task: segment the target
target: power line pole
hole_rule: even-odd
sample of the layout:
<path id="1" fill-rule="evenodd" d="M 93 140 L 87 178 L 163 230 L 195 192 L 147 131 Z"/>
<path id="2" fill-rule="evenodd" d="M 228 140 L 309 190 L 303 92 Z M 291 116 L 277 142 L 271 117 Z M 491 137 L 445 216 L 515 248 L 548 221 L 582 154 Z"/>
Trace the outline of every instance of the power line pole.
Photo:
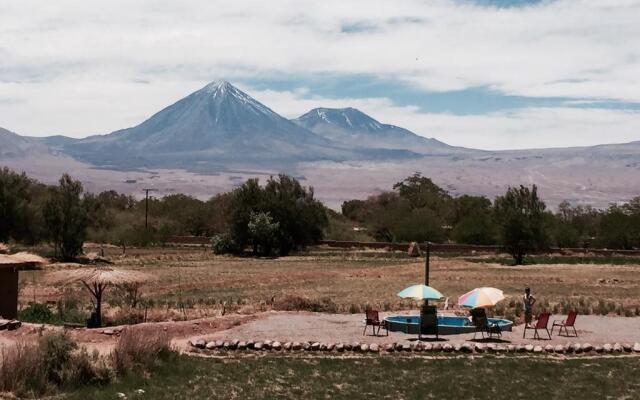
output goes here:
<path id="1" fill-rule="evenodd" d="M 143 190 L 145 193 L 145 230 L 148 230 L 148 206 L 149 192 L 157 191 L 157 189 L 147 188 L 143 189 Z"/>

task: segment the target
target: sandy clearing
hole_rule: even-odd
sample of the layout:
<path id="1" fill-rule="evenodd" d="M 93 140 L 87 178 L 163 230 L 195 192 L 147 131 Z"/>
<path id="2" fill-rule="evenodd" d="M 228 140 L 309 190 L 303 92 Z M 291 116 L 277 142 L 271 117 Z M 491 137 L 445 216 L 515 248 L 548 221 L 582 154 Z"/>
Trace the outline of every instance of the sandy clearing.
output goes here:
<path id="1" fill-rule="evenodd" d="M 363 333 L 363 314 L 331 314 L 300 312 L 269 312 L 263 314 L 260 318 L 226 330 L 218 331 L 210 335 L 198 336 L 213 340 L 224 339 L 298 341 L 315 341 L 329 343 L 344 342 L 348 343 L 357 342 L 379 343 L 408 342 L 417 336 L 390 331 L 389 336 L 372 336 L 370 329 L 365 337 Z M 515 344 L 526 343 L 543 344 L 564 344 L 571 342 L 590 343 L 594 345 L 609 343 L 631 343 L 640 342 L 640 318 L 593 316 L 579 316 L 576 323 L 579 335 L 577 339 L 557 335 L 557 328 L 550 340 L 532 340 L 533 331 L 528 331 L 526 340 L 522 338 L 523 325 L 514 327 L 513 332 L 503 332 L 503 341 Z M 444 335 L 440 337 L 451 343 L 461 343 L 472 339 L 473 334 Z M 563 315 L 552 316 L 551 321 L 564 319 Z"/>

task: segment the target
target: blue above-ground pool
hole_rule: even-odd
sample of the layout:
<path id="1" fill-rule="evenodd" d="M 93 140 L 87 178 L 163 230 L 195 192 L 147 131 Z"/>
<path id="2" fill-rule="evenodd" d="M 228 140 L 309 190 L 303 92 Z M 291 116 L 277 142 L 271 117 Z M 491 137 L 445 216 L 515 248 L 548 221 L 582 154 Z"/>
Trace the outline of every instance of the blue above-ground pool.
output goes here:
<path id="1" fill-rule="evenodd" d="M 437 317 L 438 323 L 438 331 L 439 335 L 470 333 L 475 332 L 475 328 L 471 321 L 468 317 L 460 316 L 439 316 Z M 420 316 L 401 315 L 399 316 L 391 316 L 384 318 L 386 324 L 389 330 L 393 332 L 401 332 L 409 334 L 419 334 L 419 328 Z M 505 319 L 489 318 L 488 320 L 490 324 L 496 324 L 500 327 L 502 331 L 512 331 L 513 322 Z"/>

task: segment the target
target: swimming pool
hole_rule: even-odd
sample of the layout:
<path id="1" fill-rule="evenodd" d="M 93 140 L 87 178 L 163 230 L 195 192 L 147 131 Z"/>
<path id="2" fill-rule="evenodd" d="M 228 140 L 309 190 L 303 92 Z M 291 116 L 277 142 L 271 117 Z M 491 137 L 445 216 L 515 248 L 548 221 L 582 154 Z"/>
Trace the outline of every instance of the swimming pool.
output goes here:
<path id="1" fill-rule="evenodd" d="M 472 333 L 476 330 L 468 317 L 456 316 L 444 316 L 438 315 L 438 331 L 439 335 L 457 334 L 466 333 Z M 389 331 L 396 332 L 401 332 L 409 334 L 419 334 L 419 316 L 403 315 L 398 316 L 391 316 L 384 318 L 388 327 Z M 512 331 L 513 322 L 505 319 L 489 318 L 489 323 L 497 323 L 500 327 L 502 331 Z"/>

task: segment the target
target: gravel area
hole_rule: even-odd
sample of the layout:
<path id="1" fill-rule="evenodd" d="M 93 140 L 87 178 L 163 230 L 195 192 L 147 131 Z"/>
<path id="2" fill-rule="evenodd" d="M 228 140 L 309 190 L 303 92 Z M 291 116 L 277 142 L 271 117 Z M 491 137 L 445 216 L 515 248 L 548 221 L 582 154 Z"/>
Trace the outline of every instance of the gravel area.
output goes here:
<path id="1" fill-rule="evenodd" d="M 369 327 L 366 335 L 363 335 L 363 314 L 332 314 L 301 312 L 267 312 L 254 320 L 204 337 L 208 340 L 227 339 L 252 340 L 307 341 L 333 343 L 342 342 L 349 343 L 358 341 L 379 344 L 398 342 L 410 343 L 416 339 L 416 335 L 409 335 L 397 332 L 390 332 L 388 336 L 384 336 L 384 330 L 380 331 L 383 336 L 373 336 Z M 609 343 L 629 343 L 640 342 L 640 318 L 631 317 L 578 316 L 576 323 L 579 338 L 559 336 L 556 328 L 551 340 L 536 340 L 532 338 L 534 331 L 527 331 L 527 338 L 523 339 L 523 325 L 514 327 L 512 332 L 503 332 L 502 339 L 503 343 L 524 344 L 528 343 L 541 344 L 565 344 L 569 342 L 590 343 L 594 345 Z M 440 336 L 441 340 L 453 343 L 462 343 L 473 339 L 473 334 L 452 335 Z M 566 316 L 556 315 L 550 319 L 549 328 L 554 320 L 562 320 Z M 381 317 L 399 314 L 397 313 L 381 314 Z"/>

